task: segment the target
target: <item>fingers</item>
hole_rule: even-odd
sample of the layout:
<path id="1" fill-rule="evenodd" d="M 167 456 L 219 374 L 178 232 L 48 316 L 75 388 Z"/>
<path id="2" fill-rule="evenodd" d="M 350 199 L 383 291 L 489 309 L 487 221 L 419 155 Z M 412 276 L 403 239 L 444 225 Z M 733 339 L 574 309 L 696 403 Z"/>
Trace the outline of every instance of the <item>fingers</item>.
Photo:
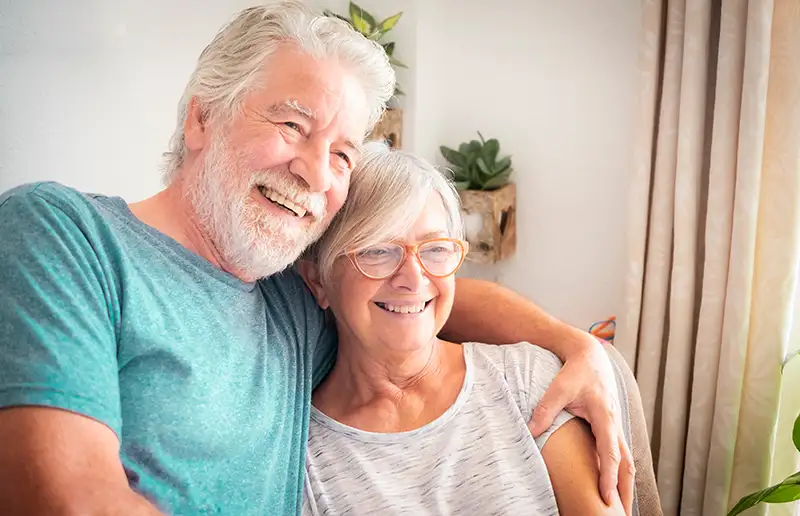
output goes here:
<path id="1" fill-rule="evenodd" d="M 596 442 L 600 465 L 600 494 L 608 505 L 612 504 L 614 494 L 617 490 L 619 468 L 621 460 L 619 437 L 621 435 L 615 422 L 613 411 L 609 410 L 600 414 L 596 412 L 590 415 L 590 422 Z"/>
<path id="2" fill-rule="evenodd" d="M 555 418 L 573 399 L 574 397 L 570 390 L 566 388 L 564 370 L 562 369 L 555 377 L 536 407 L 528 424 L 530 431 L 534 438 L 538 437 L 552 425 Z"/>
<path id="3" fill-rule="evenodd" d="M 619 466 L 618 481 L 618 490 L 626 515 L 631 516 L 633 504 L 635 480 L 635 467 L 631 451 L 627 443 L 620 432 L 619 443 L 619 447 L 621 454 L 621 461 Z"/>

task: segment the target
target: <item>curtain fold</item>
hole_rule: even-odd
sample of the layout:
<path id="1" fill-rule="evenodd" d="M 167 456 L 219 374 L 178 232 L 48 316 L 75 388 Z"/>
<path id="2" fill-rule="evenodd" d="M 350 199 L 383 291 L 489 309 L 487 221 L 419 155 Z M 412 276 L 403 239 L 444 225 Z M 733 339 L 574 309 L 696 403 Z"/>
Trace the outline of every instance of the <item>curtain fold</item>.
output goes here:
<path id="1" fill-rule="evenodd" d="M 638 124 L 629 210 L 629 256 L 625 309 L 620 317 L 617 346 L 636 372 L 651 436 L 658 483 L 664 514 L 722 515 L 742 496 L 771 482 L 774 454 L 791 447 L 774 441 L 783 385 L 779 369 L 789 351 L 793 308 L 800 301 L 794 293 L 800 259 L 800 3 L 795 0 L 647 0 L 643 3 Z"/>

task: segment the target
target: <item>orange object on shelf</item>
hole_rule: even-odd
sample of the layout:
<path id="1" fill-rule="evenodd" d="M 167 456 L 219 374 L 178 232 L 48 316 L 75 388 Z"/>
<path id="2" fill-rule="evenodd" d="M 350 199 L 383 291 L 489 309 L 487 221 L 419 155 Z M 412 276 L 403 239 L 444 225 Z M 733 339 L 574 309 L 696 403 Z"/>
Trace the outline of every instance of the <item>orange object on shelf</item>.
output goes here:
<path id="1" fill-rule="evenodd" d="M 611 315 L 608 319 L 596 322 L 589 327 L 589 332 L 596 337 L 613 343 L 616 327 L 616 317 Z"/>

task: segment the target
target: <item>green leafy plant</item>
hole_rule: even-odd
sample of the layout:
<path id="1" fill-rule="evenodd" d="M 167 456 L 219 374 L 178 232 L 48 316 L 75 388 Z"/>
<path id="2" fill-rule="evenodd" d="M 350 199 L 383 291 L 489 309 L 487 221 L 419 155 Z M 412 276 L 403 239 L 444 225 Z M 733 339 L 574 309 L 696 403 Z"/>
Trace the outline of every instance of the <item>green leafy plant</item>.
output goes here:
<path id="1" fill-rule="evenodd" d="M 335 17 L 348 23 L 356 30 L 369 39 L 378 42 L 383 48 L 389 58 L 391 64 L 396 67 L 403 68 L 408 68 L 406 65 L 399 61 L 393 56 L 395 48 L 395 42 L 382 42 L 384 36 L 395 27 L 403 13 L 400 12 L 381 21 L 377 22 L 375 17 L 353 2 L 349 3 L 349 18 L 335 13 L 329 10 L 325 10 L 325 15 Z M 395 96 L 406 94 L 400 89 L 399 84 L 396 84 L 395 91 Z"/>
<path id="2" fill-rule="evenodd" d="M 728 514 L 728 516 L 734 516 L 760 503 L 787 503 L 800 500 L 800 470 L 777 484 L 764 489 L 741 498 Z M 793 425 L 792 437 L 795 448 L 800 452 L 800 416 L 799 414 Z"/>
<path id="3" fill-rule="evenodd" d="M 473 140 L 467 143 L 462 143 L 457 150 L 444 146 L 440 146 L 440 150 L 443 156 L 452 166 L 455 184 L 458 189 L 479 190 L 493 190 L 501 187 L 508 183 L 512 171 L 510 155 L 498 160 L 500 146 L 498 140 L 494 139 L 485 140 L 482 134 L 478 132 L 481 141 Z"/>

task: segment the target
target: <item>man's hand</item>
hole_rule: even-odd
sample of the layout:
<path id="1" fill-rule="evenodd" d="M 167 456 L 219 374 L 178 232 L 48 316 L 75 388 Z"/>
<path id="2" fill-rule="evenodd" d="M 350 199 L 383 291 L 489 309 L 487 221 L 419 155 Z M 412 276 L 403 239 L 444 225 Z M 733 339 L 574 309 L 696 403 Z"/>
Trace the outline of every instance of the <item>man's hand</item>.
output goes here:
<path id="1" fill-rule="evenodd" d="M 564 409 L 588 422 L 595 437 L 600 463 L 600 492 L 607 504 L 611 505 L 617 488 L 627 515 L 632 512 L 633 488 L 635 471 L 630 450 L 624 438 L 614 370 L 609 358 L 599 341 L 587 333 L 586 345 L 566 356 L 562 370 L 555 378 L 534 412 L 529 427 L 533 436 L 537 437 L 551 426 L 557 414 Z"/>
<path id="2" fill-rule="evenodd" d="M 610 506 L 616 488 L 629 515 L 631 510 L 633 493 L 634 469 L 630 451 L 625 441 L 616 393 L 616 382 L 612 364 L 602 345 L 593 336 L 556 319 L 522 296 L 497 284 L 468 278 L 458 278 L 453 308 L 450 317 L 442 331 L 444 339 L 454 342 L 470 341 L 499 344 L 527 341 L 540 346 L 556 354 L 564 364 L 534 413 L 530 428 L 533 435 L 538 436 L 551 425 L 557 413 L 565 409 L 590 423 L 600 458 L 600 493 Z"/>

